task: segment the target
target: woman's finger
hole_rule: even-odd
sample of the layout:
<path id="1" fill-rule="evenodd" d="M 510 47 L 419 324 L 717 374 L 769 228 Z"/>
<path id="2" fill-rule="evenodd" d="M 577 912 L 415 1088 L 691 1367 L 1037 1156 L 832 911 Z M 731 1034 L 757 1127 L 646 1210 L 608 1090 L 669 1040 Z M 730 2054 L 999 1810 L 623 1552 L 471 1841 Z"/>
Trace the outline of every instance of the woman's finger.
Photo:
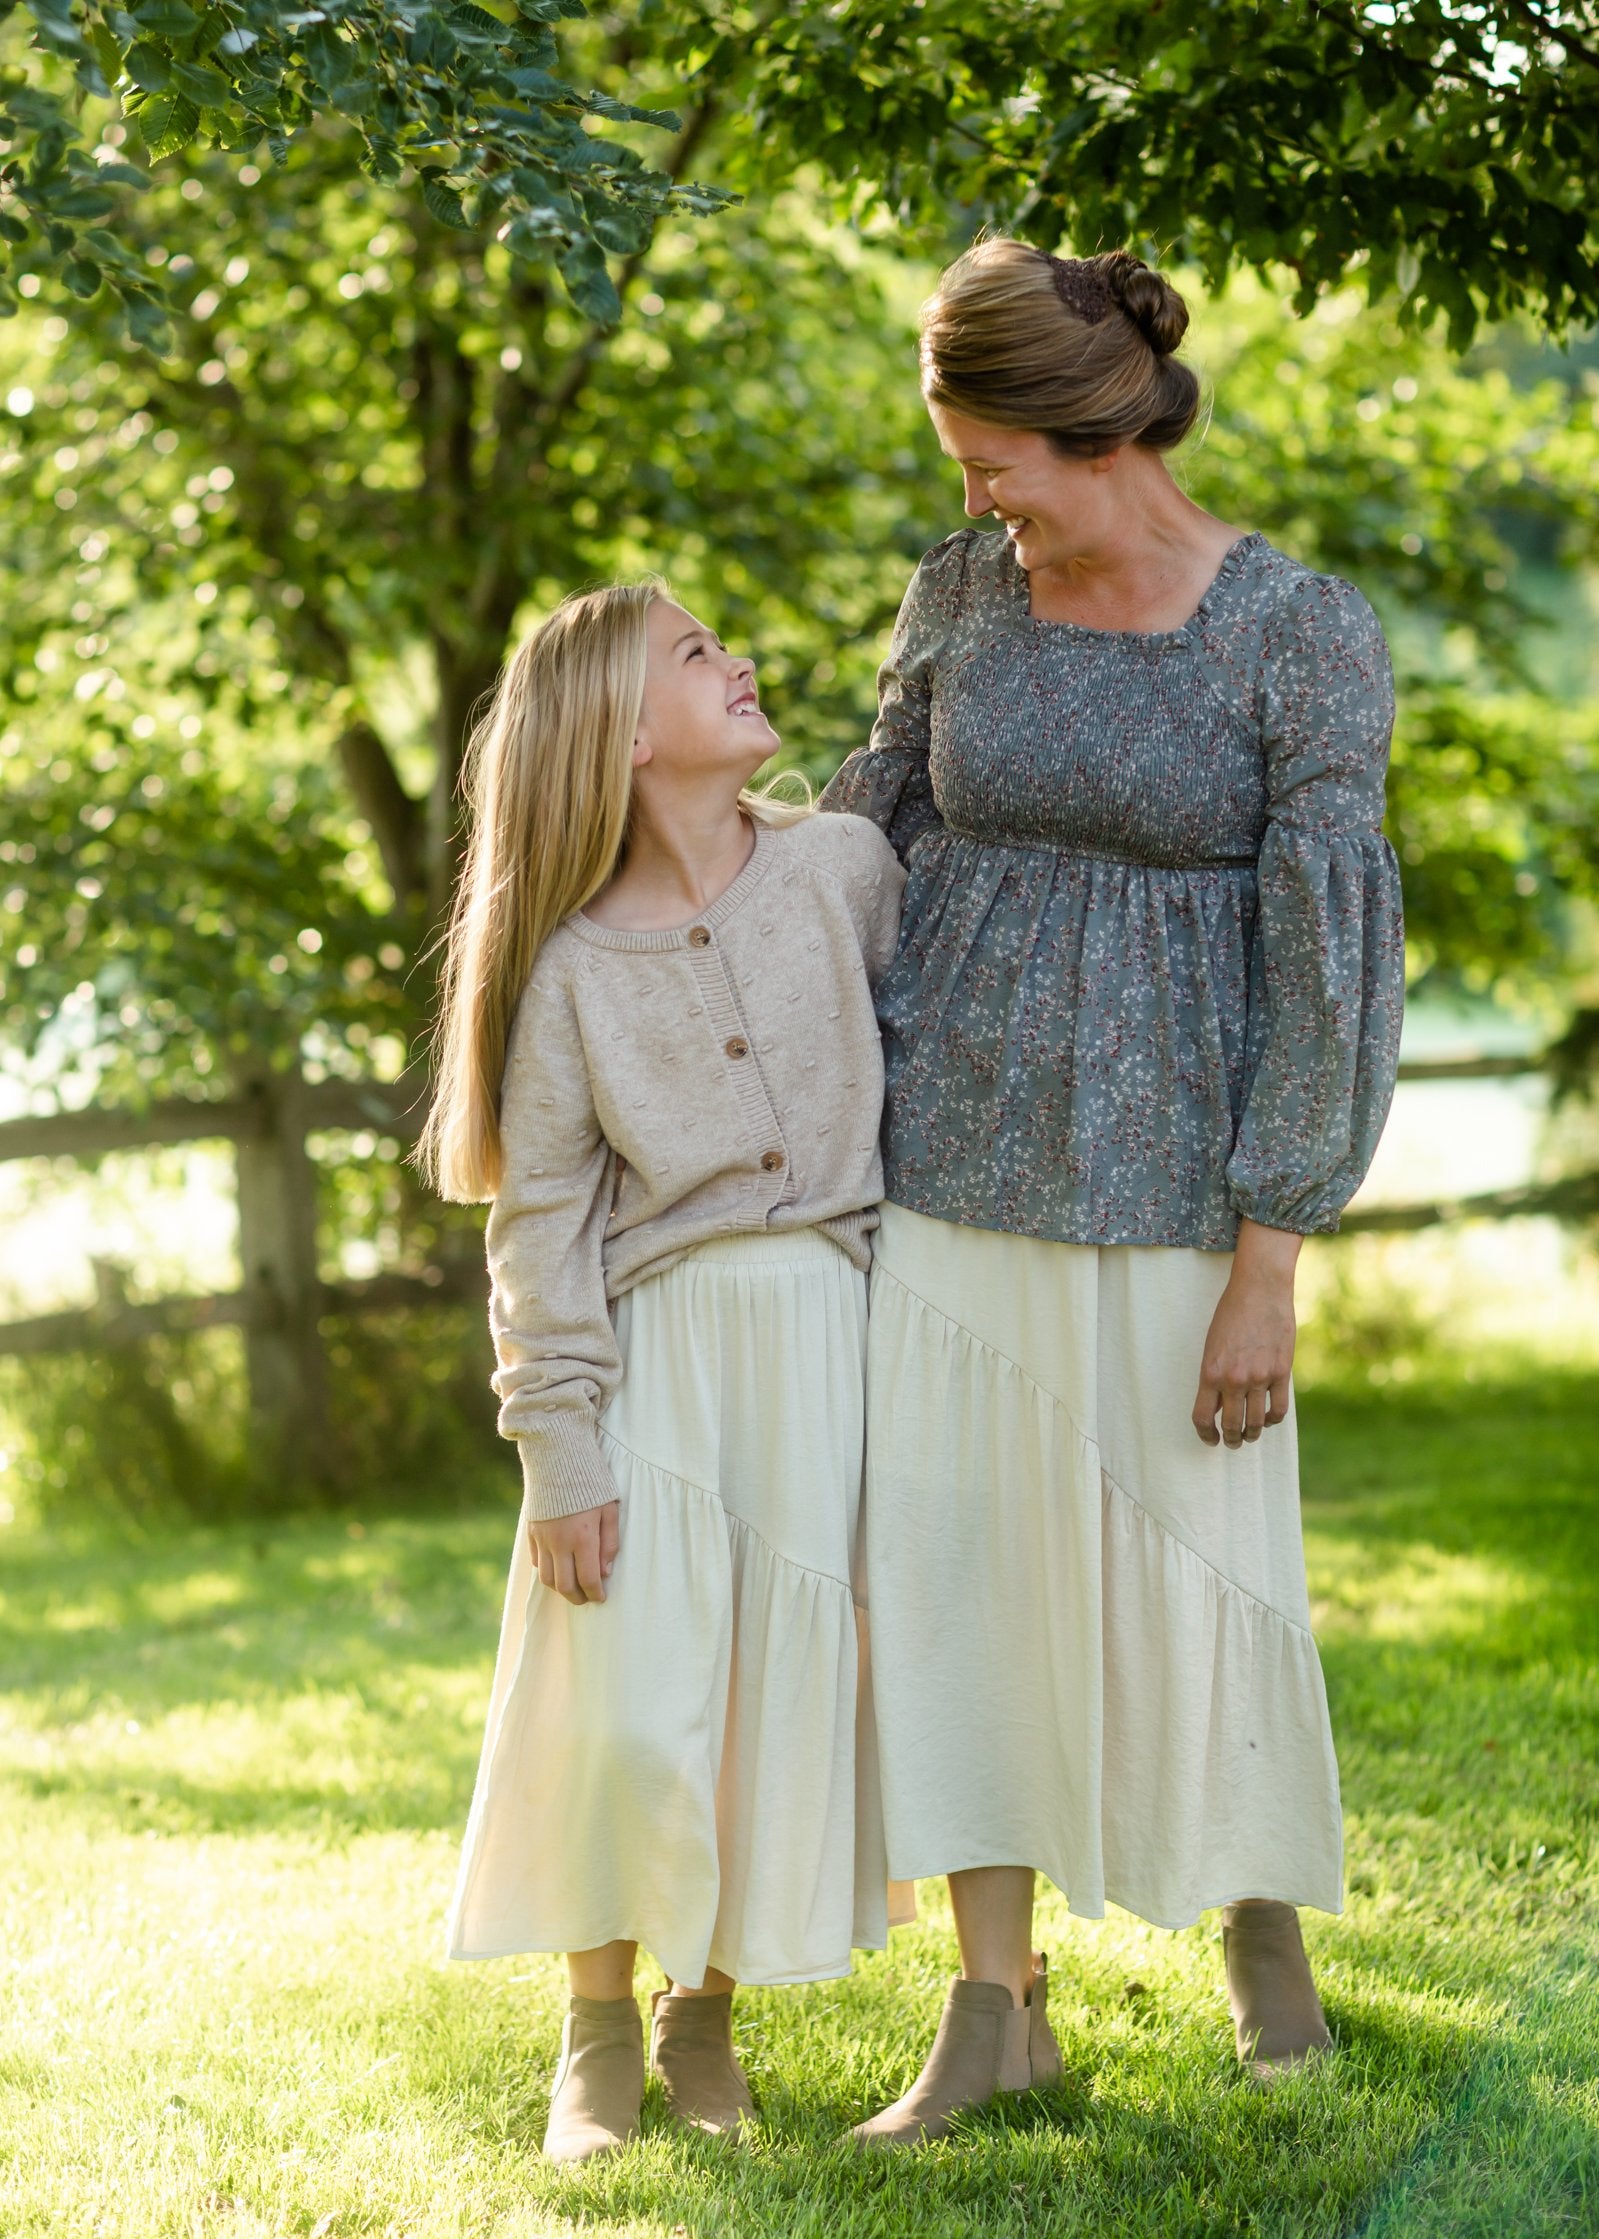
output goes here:
<path id="1" fill-rule="evenodd" d="M 1286 1375 L 1274 1381 L 1270 1389 L 1270 1403 L 1264 1419 L 1266 1427 L 1273 1427 L 1285 1421 L 1288 1417 L 1291 1392 L 1291 1378 Z"/>
<path id="2" fill-rule="evenodd" d="M 1269 1387 L 1257 1385 L 1250 1388 L 1247 1395 L 1243 1435 L 1246 1442 L 1253 1442 L 1259 1439 L 1266 1421 L 1269 1396 Z"/>
<path id="3" fill-rule="evenodd" d="M 1219 1443 L 1219 1435 L 1215 1426 L 1215 1419 L 1222 1397 L 1220 1386 L 1211 1382 L 1201 1381 L 1191 1417 L 1196 1433 L 1204 1443 L 1213 1446 Z"/>
<path id="4" fill-rule="evenodd" d="M 578 1582 L 574 1560 L 571 1552 L 563 1552 L 556 1560 L 554 1567 L 554 1580 L 557 1591 L 570 1602 L 580 1606 L 587 1598 Z"/>
<path id="5" fill-rule="evenodd" d="M 609 1576 L 619 1550 L 619 1502 L 613 1501 L 602 1507 L 600 1518 L 600 1560 L 602 1577 Z"/>
<path id="6" fill-rule="evenodd" d="M 553 1551 L 546 1541 L 535 1541 L 539 1580 L 547 1588 L 555 1590 L 555 1559 Z"/>
<path id="7" fill-rule="evenodd" d="M 1221 1430 L 1224 1443 L 1230 1448 L 1236 1448 L 1242 1444 L 1245 1421 L 1245 1391 L 1240 1387 L 1226 1387 L 1223 1394 L 1221 1416 Z"/>

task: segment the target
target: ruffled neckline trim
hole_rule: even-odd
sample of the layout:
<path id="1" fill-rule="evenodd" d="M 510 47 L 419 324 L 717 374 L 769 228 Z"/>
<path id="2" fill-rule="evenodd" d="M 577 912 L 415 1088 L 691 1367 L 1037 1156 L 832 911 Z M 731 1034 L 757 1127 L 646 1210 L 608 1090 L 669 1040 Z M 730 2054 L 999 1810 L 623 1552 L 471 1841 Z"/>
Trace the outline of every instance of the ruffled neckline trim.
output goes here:
<path id="1" fill-rule="evenodd" d="M 1262 532 L 1246 532 L 1229 547 L 1193 612 L 1184 622 L 1170 629 L 1157 631 L 1104 630 L 1075 622 L 1033 616 L 1030 606 L 1030 586 L 1027 572 L 1021 568 L 1007 542 L 1001 563 L 1022 623 L 1036 636 L 1062 637 L 1087 646 L 1135 648 L 1141 650 L 1188 643 L 1201 631 L 1216 604 L 1256 557 L 1272 549 Z"/>

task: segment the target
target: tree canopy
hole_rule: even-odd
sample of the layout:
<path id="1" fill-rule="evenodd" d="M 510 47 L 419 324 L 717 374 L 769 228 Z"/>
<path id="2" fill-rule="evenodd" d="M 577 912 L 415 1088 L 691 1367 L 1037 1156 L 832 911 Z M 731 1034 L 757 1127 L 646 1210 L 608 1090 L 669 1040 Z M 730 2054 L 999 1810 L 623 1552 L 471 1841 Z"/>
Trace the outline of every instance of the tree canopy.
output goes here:
<path id="1" fill-rule="evenodd" d="M 826 10 L 700 0 L 691 66 L 739 88 L 757 123 L 752 146 L 817 161 L 864 197 L 937 226 L 949 202 L 1052 246 L 1065 234 L 1082 250 L 1145 240 L 1219 284 L 1235 266 L 1292 271 L 1301 310 L 1354 273 L 1421 319 L 1442 310 L 1458 347 L 1481 320 L 1526 308 L 1557 329 L 1598 314 L 1599 10 L 1592 0 L 1156 0 L 844 0 Z"/>
<path id="2" fill-rule="evenodd" d="M 853 199 L 938 234 L 952 205 L 1035 238 L 1089 247 L 1148 242 L 1219 284 L 1237 266 L 1292 271 L 1301 310 L 1354 273 L 1419 319 L 1443 311 L 1458 347 L 1481 321 L 1527 309 L 1556 330 L 1599 314 L 1599 7 L 1594 0 L 1167 0 L 844 0 L 822 9 L 771 5 L 771 0 L 648 0 L 598 16 L 620 82 L 587 92 L 561 63 L 552 25 L 584 13 L 583 0 L 357 0 L 0 0 L 0 132 L 11 145 L 0 171 L 0 280 L 50 270 L 84 296 L 107 280 L 146 339 L 161 339 L 159 289 L 128 249 L 129 209 L 152 163 L 194 146 L 283 161 L 295 138 L 314 127 L 350 138 L 374 182 L 419 181 L 438 220 L 499 238 L 536 266 L 554 261 L 593 316 L 616 317 L 605 253 L 633 254 L 666 209 L 708 201 L 600 125 L 658 124 L 663 46 L 691 105 L 710 99 L 744 120 L 736 176 L 763 187 L 814 162 Z"/>
<path id="3" fill-rule="evenodd" d="M 560 78 L 554 24 L 585 13 L 583 0 L 519 0 L 495 14 L 466 0 L 289 0 L 26 0 L 0 0 L 0 35 L 17 57 L 0 70 L 0 132 L 10 151 L 0 166 L 0 310 L 16 309 L 15 280 L 49 271 L 81 299 L 108 285 L 135 338 L 159 347 L 167 340 L 163 279 L 137 255 L 127 198 L 150 187 L 148 165 L 198 147 L 283 163 L 295 139 L 315 126 L 341 128 L 367 177 L 383 186 L 409 175 L 438 223 L 501 241 L 513 259 L 558 268 L 575 301 L 590 317 L 611 322 L 621 309 L 606 257 L 637 252 L 667 209 L 714 207 L 723 198 L 649 166 L 631 145 L 584 129 L 600 122 L 679 130 L 678 116 Z"/>

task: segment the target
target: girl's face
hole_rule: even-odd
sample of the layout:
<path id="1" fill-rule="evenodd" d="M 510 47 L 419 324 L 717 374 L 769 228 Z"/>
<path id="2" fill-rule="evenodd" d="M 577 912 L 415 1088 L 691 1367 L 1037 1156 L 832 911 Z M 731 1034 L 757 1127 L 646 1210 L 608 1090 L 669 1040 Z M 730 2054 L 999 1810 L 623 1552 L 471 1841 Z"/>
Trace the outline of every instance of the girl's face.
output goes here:
<path id="1" fill-rule="evenodd" d="M 1094 459 L 1063 456 L 1042 433 L 996 427 L 930 402 L 928 409 L 943 451 L 963 468 L 965 511 L 975 518 L 997 513 L 1004 526 L 1019 565 L 1025 570 L 1068 564 L 1114 541 L 1119 511 L 1113 493 L 1116 451 Z"/>
<path id="2" fill-rule="evenodd" d="M 658 598 L 649 608 L 647 667 L 643 705 L 634 748 L 634 768 L 651 767 L 660 775 L 689 777 L 723 771 L 740 784 L 776 750 L 779 738 L 759 708 L 753 660 L 729 653 L 714 632 L 674 602 Z"/>

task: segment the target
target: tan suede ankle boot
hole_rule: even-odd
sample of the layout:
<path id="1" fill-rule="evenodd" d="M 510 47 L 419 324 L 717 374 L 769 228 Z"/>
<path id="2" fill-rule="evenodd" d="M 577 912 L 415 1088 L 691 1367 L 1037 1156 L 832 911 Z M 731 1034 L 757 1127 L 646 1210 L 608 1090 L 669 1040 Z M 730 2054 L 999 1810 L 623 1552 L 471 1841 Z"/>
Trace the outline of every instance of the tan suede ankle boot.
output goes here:
<path id="1" fill-rule="evenodd" d="M 676 2119 L 711 2135 L 733 2133 L 756 2116 L 748 2083 L 734 2050 L 731 2032 L 732 1993 L 684 1995 L 662 1990 L 653 1994 L 650 2065 L 663 2084 L 670 2111 Z"/>
<path id="2" fill-rule="evenodd" d="M 619 2150 L 639 2134 L 644 2078 L 642 2027 L 637 2007 L 632 1997 L 602 2001 L 572 1996 L 563 2029 L 562 2049 L 554 2083 L 543 2149 L 546 2158 L 557 2163 L 577 2163 Z"/>
<path id="3" fill-rule="evenodd" d="M 1234 2020 L 1238 2060 L 1256 2080 L 1268 2083 L 1326 2053 L 1332 2045 L 1303 1946 L 1297 1911 L 1292 1905 L 1274 1901 L 1252 1901 L 1223 1908 L 1223 1940 L 1230 2006 Z"/>
<path id="4" fill-rule="evenodd" d="M 1040 1952 L 1033 1955 L 1033 1971 L 1025 2005 L 1016 2007 L 1006 1986 L 957 1977 L 952 1982 L 932 2049 L 917 2081 L 900 2100 L 852 2130 L 850 2137 L 865 2148 L 885 2148 L 919 2145 L 945 2135 L 957 2113 L 983 2104 L 1001 2092 L 1020 2092 L 1058 2082 L 1062 2073 L 1061 2055 L 1047 2017 L 1047 1962 Z"/>

